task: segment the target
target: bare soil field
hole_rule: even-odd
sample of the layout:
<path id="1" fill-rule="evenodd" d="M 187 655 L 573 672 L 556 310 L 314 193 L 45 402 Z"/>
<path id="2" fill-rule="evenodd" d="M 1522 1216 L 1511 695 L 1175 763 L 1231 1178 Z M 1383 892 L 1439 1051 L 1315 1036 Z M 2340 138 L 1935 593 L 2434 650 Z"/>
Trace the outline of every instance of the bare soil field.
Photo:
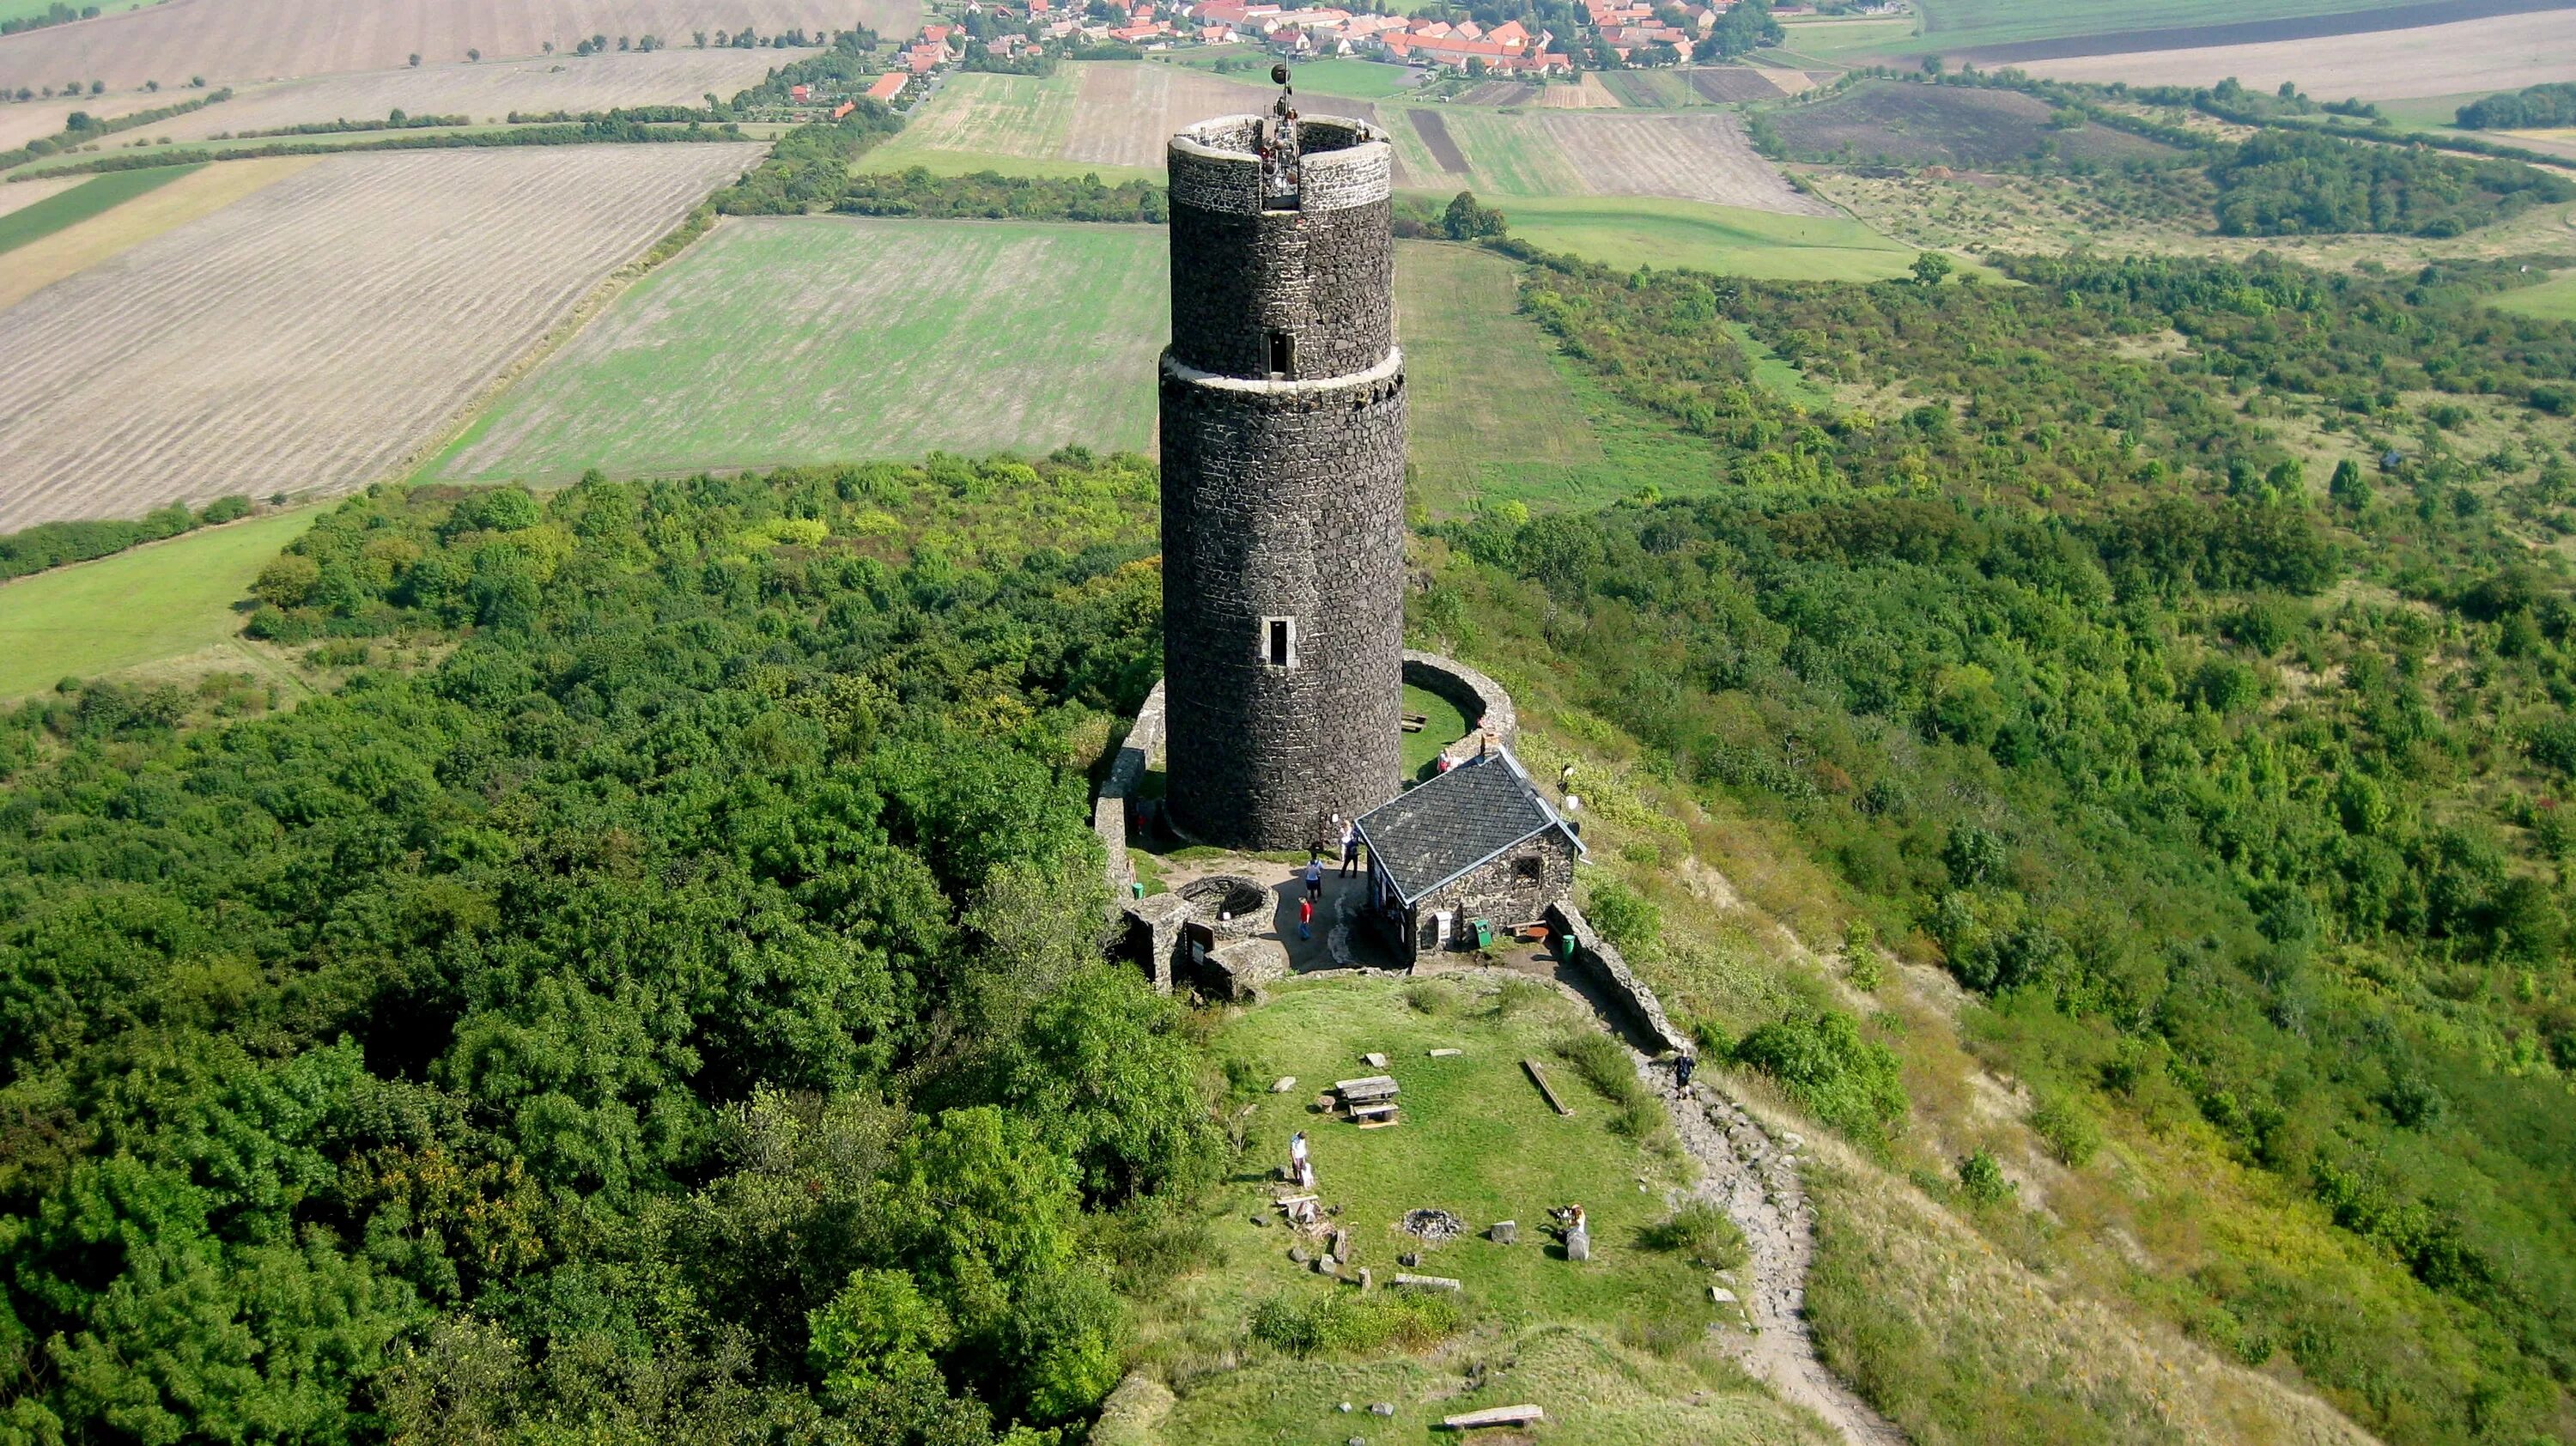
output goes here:
<path id="1" fill-rule="evenodd" d="M 1968 49 L 1960 58 L 1984 65 L 2027 65 L 2034 61 L 2312 40 L 2380 32 L 2422 29 L 2481 19 L 2576 9 L 2576 0 L 2422 0 L 2398 5 L 2371 5 L 2366 0 L 2350 9 L 2333 7 L 2333 13 L 2282 16 L 2225 23 L 2122 31 L 2098 31 L 2088 34 Z M 2089 9 L 2079 1 L 2069 10 Z"/>
<path id="2" fill-rule="evenodd" d="M 46 178 L 0 186 L 0 215 L 5 215 L 88 180 L 88 176 L 77 176 Z"/>
<path id="3" fill-rule="evenodd" d="M 1449 131 L 1444 117 L 1439 112 L 1417 111 L 1409 114 L 1412 128 L 1442 172 L 1457 175 L 1470 175 L 1469 165 Z"/>
<path id="4" fill-rule="evenodd" d="M 318 157 L 302 156 L 251 159 L 206 167 L 9 252 L 7 267 L 0 269 L 0 308 L 11 307 L 41 290 L 167 232 L 216 213 L 259 190 L 308 168 Z M 0 192 L 13 193 L 57 185 L 57 179 L 10 182 Z M 60 183 L 79 184 L 90 176 L 58 178 Z"/>
<path id="5" fill-rule="evenodd" d="M 655 35 L 684 47 L 696 30 L 753 28 L 759 34 L 867 24 L 885 34 L 907 34 L 920 22 L 920 0 L 513 0 L 418 0 L 405 4 L 341 0 L 168 0 L 142 8 L 0 38 L 0 87 L 59 85 L 66 77 L 105 80 L 112 90 L 131 89 L 157 78 L 166 89 L 199 74 L 218 84 L 404 67 L 413 52 L 429 63 L 462 62 L 471 48 L 490 58 L 534 56 L 548 40 L 567 52 L 583 37 Z"/>
<path id="6" fill-rule="evenodd" d="M 1061 150 L 1061 159 L 1129 167 L 1161 168 L 1170 135 L 1182 127 L 1217 115 L 1265 111 L 1275 94 L 1271 89 L 1224 79 L 1190 67 L 1111 62 L 1077 64 L 1078 88 L 1071 126 Z M 1368 102 L 1332 96 L 1301 94 L 1300 104 L 1309 114 L 1334 114 L 1376 121 L 1376 107 Z"/>
<path id="7" fill-rule="evenodd" d="M 1770 121 L 1791 155 L 1804 159 L 1904 165 L 1940 164 L 1967 169 L 1999 165 L 2028 157 L 2047 139 L 2070 157 L 2107 161 L 2165 153 L 2166 147 L 2101 125 L 2060 133 L 2043 129 L 2053 113 L 2046 101 L 2016 92 L 1898 82 L 1867 83 L 1831 100 L 1779 112 Z"/>
<path id="8" fill-rule="evenodd" d="M 2083 81 L 2207 85 L 2232 75 L 2249 88 L 2271 90 L 2288 80 L 2320 99 L 2362 98 L 2384 100 L 2508 89 L 2576 77 L 2576 14 L 2563 10 L 2319 38 L 2097 55 L 2026 62 L 2022 68 L 2052 78 Z"/>
<path id="9" fill-rule="evenodd" d="M 1686 74 L 1693 87 L 1704 99 L 1720 103 L 1777 100 L 1790 93 L 1774 83 L 1763 71 L 1750 67 L 1704 67 L 1688 70 Z"/>
<path id="10" fill-rule="evenodd" d="M 53 519 L 131 515 L 175 498 L 343 490 L 379 477 L 430 440 L 440 427 L 615 270 L 647 247 L 714 186 L 754 163 L 757 146 L 704 144 L 434 152 L 330 157 L 198 221 L 164 232 L 0 312 L 0 531 Z"/>
<path id="11" fill-rule="evenodd" d="M 1537 118 L 1544 132 L 1562 151 L 1582 184 L 1578 194 L 1661 196 L 1788 214 L 1835 215 L 1830 207 L 1794 189 L 1770 163 L 1754 152 L 1735 116 L 1726 113 L 1664 116 L 1572 115 L 1557 113 Z"/>
<path id="12" fill-rule="evenodd" d="M 15 149 L 34 139 L 60 134 L 68 115 L 80 110 L 100 119 L 111 119 L 154 106 L 172 103 L 172 98 L 163 94 L 136 92 L 68 100 L 56 99 L 0 104 L 0 150 Z"/>
<path id="13" fill-rule="evenodd" d="M 680 50 L 475 64 L 450 64 L 330 76 L 282 83 L 238 94 L 235 98 L 149 129 L 181 141 L 336 120 L 381 120 L 394 108 L 415 115 L 467 115 L 479 122 L 499 122 L 512 111 L 597 110 L 622 106 L 698 104 L 708 92 L 726 99 L 761 80 L 771 68 L 808 52 L 764 50 Z"/>
<path id="14" fill-rule="evenodd" d="M 1576 84 L 1541 85 L 1509 81 L 1489 81 L 1469 88 L 1457 96 L 1459 103 L 1500 107 L 1535 107 L 1549 109 L 1617 109 L 1622 103 L 1596 72 L 1584 72 Z"/>

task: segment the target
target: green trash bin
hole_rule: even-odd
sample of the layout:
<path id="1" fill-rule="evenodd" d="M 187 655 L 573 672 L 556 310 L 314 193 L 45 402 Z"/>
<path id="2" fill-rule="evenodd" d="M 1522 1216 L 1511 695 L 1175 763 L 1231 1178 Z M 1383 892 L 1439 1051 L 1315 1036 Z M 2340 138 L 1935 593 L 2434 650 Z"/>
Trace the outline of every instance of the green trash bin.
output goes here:
<path id="1" fill-rule="evenodd" d="M 1473 921 L 1471 925 L 1475 946 L 1480 949 L 1490 948 L 1494 936 L 1490 920 L 1480 918 Z"/>
<path id="2" fill-rule="evenodd" d="M 1577 941 L 1570 932 L 1560 932 L 1555 937 L 1556 950 L 1561 960 L 1572 961 L 1577 948 Z"/>

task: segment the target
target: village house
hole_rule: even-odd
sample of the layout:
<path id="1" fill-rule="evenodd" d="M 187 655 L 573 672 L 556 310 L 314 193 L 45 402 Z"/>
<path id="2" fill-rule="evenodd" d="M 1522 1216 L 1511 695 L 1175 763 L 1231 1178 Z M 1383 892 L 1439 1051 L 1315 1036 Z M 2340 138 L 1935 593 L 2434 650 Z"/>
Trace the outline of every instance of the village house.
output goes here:
<path id="1" fill-rule="evenodd" d="M 1471 948 L 1543 917 L 1547 907 L 1568 897 L 1584 846 L 1571 825 L 1550 806 L 1506 747 L 1492 745 L 1358 819 L 1357 830 L 1368 851 L 1370 917 L 1408 964 L 1445 950 Z"/>
<path id="2" fill-rule="evenodd" d="M 890 104 L 901 94 L 910 79 L 909 73 L 900 71 L 891 71 L 877 77 L 864 93 L 865 97 L 883 104 Z"/>

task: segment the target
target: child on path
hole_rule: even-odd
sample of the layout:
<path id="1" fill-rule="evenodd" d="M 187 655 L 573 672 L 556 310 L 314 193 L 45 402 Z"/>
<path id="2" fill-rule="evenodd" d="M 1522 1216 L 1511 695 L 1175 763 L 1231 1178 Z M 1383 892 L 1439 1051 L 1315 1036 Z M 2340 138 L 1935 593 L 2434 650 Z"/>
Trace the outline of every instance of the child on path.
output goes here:
<path id="1" fill-rule="evenodd" d="M 1315 910 L 1314 900 L 1310 897 L 1301 900 L 1299 907 L 1299 936 L 1301 940 L 1311 939 L 1311 926 Z"/>

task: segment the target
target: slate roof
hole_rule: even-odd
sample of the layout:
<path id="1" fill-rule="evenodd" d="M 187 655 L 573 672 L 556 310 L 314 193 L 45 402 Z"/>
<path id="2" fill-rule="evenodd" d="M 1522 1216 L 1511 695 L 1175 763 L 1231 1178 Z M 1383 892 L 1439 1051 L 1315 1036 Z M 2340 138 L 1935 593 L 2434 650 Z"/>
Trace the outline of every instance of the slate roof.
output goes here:
<path id="1" fill-rule="evenodd" d="M 1497 746 L 1482 759 L 1471 759 L 1412 788 L 1358 820 L 1358 829 L 1377 864 L 1385 870 L 1403 903 L 1411 905 L 1464 874 L 1531 839 L 1551 831 L 1562 832 L 1582 854 L 1582 842 L 1540 794 L 1508 751 Z"/>

